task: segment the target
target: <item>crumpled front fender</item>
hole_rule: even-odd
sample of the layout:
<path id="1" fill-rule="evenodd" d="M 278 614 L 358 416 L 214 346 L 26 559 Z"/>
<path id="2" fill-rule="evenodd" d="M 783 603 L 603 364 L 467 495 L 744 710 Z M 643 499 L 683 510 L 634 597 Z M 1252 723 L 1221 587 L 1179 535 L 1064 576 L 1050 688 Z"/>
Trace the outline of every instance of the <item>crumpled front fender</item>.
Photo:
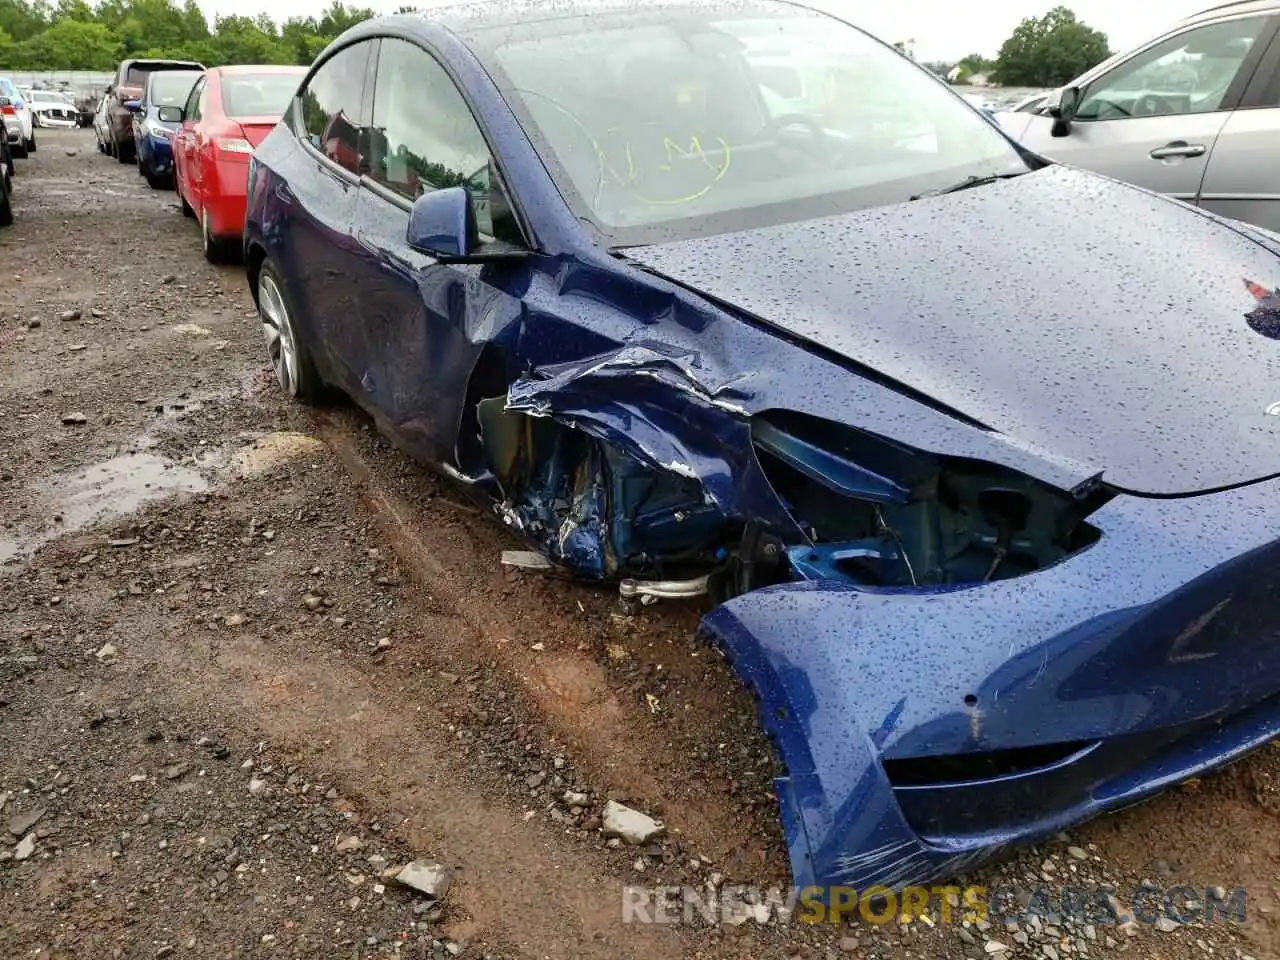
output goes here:
<path id="1" fill-rule="evenodd" d="M 605 356 L 539 369 L 539 377 L 519 379 L 509 387 L 505 411 L 552 418 L 617 447 L 642 464 L 699 481 L 707 501 L 727 516 L 753 519 L 777 530 L 792 530 L 795 524 L 775 496 L 754 455 L 749 425 L 734 401 L 732 390 L 707 383 L 698 377 L 697 358 L 663 344 L 633 343 Z"/>

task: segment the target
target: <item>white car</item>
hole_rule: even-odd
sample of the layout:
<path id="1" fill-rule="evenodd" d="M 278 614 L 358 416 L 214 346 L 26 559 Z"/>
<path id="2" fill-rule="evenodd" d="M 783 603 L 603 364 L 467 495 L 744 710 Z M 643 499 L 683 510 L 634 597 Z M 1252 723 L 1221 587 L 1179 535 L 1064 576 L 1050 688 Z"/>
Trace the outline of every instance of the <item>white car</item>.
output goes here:
<path id="1" fill-rule="evenodd" d="M 9 77 L 0 76 L 0 95 L 9 99 L 14 112 L 12 116 L 17 117 L 20 136 L 16 138 L 10 137 L 12 155 L 17 158 L 22 158 L 36 150 L 32 112 L 25 98 Z M 6 118 L 6 129 L 10 123 Z"/>
<path id="2" fill-rule="evenodd" d="M 69 102 L 63 94 L 53 91 L 35 89 L 30 92 L 29 106 L 32 114 L 33 125 L 39 127 L 73 128 L 77 126 L 78 111 L 73 103 Z"/>

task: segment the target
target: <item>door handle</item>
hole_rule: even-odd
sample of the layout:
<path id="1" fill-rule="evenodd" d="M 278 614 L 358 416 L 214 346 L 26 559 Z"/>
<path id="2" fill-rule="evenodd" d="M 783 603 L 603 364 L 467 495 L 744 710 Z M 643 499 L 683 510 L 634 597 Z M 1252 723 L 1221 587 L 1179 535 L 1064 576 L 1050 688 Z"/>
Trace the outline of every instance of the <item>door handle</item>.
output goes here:
<path id="1" fill-rule="evenodd" d="M 281 182 L 276 185 L 274 192 L 276 197 L 285 204 L 292 205 L 294 198 L 293 193 L 285 183 Z"/>
<path id="2" fill-rule="evenodd" d="M 1149 155 L 1153 159 L 1160 160 L 1178 158 L 1192 158 L 1204 155 L 1208 149 L 1202 144 L 1190 144 L 1185 141 L 1175 141 L 1163 146 L 1151 150 Z"/>

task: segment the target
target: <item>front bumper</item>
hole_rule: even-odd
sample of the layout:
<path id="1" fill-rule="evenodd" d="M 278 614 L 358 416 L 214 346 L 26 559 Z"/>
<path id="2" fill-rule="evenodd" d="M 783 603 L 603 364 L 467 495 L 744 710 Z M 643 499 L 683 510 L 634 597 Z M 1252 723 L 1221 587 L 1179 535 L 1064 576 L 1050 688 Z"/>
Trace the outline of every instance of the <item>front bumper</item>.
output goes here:
<path id="1" fill-rule="evenodd" d="M 73 128 L 77 126 L 77 121 L 74 115 L 62 117 L 54 116 L 44 113 L 38 113 L 34 115 L 33 121 L 39 126 L 47 128 Z"/>
<path id="2" fill-rule="evenodd" d="M 138 148 L 151 172 L 155 174 L 165 174 L 171 172 L 173 168 L 173 157 L 171 143 L 169 139 L 145 131 L 137 140 Z"/>
<path id="3" fill-rule="evenodd" d="M 1280 480 L 1178 501 L 1117 497 L 1090 518 L 1104 534 L 1098 543 L 1062 563 L 1023 577 L 964 588 L 871 590 L 842 582 L 795 582 L 742 595 L 707 614 L 702 628 L 758 695 L 763 724 L 775 741 L 787 771 L 775 780 L 796 886 L 902 887 L 955 876 L 1012 844 L 1040 839 L 1080 820 L 1139 801 L 1164 788 L 1219 766 L 1280 733 L 1280 499 Z"/>

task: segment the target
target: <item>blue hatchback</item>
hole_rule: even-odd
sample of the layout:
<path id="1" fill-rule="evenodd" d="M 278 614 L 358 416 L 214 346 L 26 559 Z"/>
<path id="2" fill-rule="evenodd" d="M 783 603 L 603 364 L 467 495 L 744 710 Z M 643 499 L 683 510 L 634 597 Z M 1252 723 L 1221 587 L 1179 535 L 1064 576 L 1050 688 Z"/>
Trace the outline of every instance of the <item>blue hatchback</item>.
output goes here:
<path id="1" fill-rule="evenodd" d="M 149 74 L 141 101 L 129 101 L 126 106 L 133 111 L 133 130 L 136 160 L 139 173 L 144 176 L 151 187 L 158 189 L 169 186 L 173 172 L 172 140 L 181 126 L 184 106 L 190 93 L 202 73 L 194 71 L 161 71 Z"/>
<path id="2" fill-rule="evenodd" d="M 284 119 L 253 153 L 245 237 L 247 270 L 269 356 L 282 388 L 308 402 L 332 387 L 354 398 L 400 446 L 458 481 L 557 567 L 589 580 L 617 579 L 626 602 L 709 594 L 703 630 L 755 690 L 786 770 L 775 782 L 797 885 L 897 886 L 955 874 L 1012 843 L 1031 841 L 1224 763 L 1280 732 L 1280 415 L 1280 237 L 1027 153 L 928 71 L 837 18 L 776 0 L 676 0 L 651 7 L 621 0 L 514 0 L 370 20 L 343 34 L 314 63 Z"/>

